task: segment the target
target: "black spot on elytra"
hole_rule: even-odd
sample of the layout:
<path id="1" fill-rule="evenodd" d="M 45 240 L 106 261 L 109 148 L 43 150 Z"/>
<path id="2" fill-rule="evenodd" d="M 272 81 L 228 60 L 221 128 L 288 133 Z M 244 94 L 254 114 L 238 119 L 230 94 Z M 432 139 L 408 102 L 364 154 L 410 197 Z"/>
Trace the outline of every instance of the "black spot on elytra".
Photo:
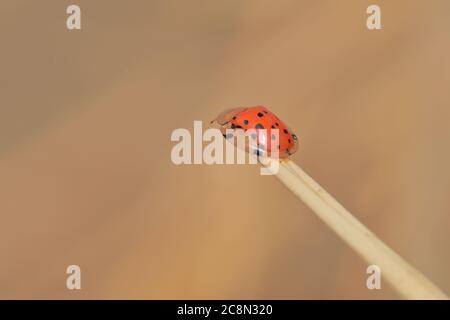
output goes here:
<path id="1" fill-rule="evenodd" d="M 264 126 L 259 123 L 255 125 L 255 128 L 258 129 L 264 129 Z"/>
<path id="2" fill-rule="evenodd" d="M 279 123 L 277 122 L 274 124 L 277 126 L 279 126 Z"/>
<path id="3" fill-rule="evenodd" d="M 288 132 L 285 128 L 283 131 L 286 135 Z"/>
<path id="4" fill-rule="evenodd" d="M 273 125 L 270 127 L 273 129 L 277 128 Z"/>
<path id="5" fill-rule="evenodd" d="M 263 117 L 265 115 L 263 113 L 259 112 L 258 112 L 257 116 L 259 117 Z"/>
<path id="6" fill-rule="evenodd" d="M 235 128 L 242 128 L 242 126 L 238 125 L 236 125 Z"/>
<path id="7" fill-rule="evenodd" d="M 248 125 L 249 121 L 248 120 L 244 120 L 244 124 L 247 125 Z"/>
<path id="8" fill-rule="evenodd" d="M 288 143 L 291 143 L 291 139 L 288 139 Z"/>

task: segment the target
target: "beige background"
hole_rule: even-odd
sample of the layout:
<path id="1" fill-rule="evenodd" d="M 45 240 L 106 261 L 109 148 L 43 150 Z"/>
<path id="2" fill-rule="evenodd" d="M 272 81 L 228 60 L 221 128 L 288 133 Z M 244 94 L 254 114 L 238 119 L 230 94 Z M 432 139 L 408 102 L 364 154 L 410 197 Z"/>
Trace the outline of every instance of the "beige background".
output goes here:
<path id="1" fill-rule="evenodd" d="M 257 166 L 174 166 L 170 160 L 170 133 L 176 128 L 192 128 L 193 120 L 209 120 L 225 108 L 246 105 L 265 104 L 299 134 L 301 148 L 293 158 L 378 235 L 449 294 L 450 290 L 450 216 L 449 86 L 450 74 L 450 2 L 446 0 L 416 0 L 376 1 L 382 7 L 383 31 L 368 31 L 365 26 L 366 8 L 372 1 L 301 0 L 147 1 L 34 1 L 2 0 L 0 17 L 0 298 L 205 298 L 374 299 L 399 297 L 384 283 L 381 291 L 369 291 L 365 286 L 367 265 L 360 259 L 274 178 L 259 176 Z M 72 263 L 82 267 L 82 291 L 75 292 L 65 289 L 65 268 Z M 68 31 L 65 26 L 67 4 L 78 3 L 82 10 L 82 31 Z"/>

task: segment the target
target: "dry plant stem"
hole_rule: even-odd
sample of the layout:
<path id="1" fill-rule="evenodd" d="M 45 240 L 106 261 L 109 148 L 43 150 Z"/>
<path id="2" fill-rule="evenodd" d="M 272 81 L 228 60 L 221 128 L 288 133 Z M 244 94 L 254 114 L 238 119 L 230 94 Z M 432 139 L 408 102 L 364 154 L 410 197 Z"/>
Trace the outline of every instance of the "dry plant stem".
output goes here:
<path id="1" fill-rule="evenodd" d="M 367 262 L 379 266 L 381 270 L 382 279 L 386 279 L 404 299 L 449 299 L 446 295 L 427 278 L 407 262 L 384 243 L 340 204 L 298 166 L 293 161 L 281 161 L 276 177 L 284 184 L 314 212 L 318 215 L 321 220 L 326 224 Z"/>

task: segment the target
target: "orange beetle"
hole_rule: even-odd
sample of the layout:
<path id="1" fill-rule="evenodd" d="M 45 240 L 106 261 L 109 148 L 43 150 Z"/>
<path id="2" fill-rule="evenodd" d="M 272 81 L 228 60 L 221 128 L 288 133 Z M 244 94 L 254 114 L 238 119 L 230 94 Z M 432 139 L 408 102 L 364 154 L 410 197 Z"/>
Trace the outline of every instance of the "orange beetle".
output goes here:
<path id="1" fill-rule="evenodd" d="M 288 157 L 297 151 L 298 147 L 298 138 L 279 118 L 263 106 L 256 106 L 252 107 L 230 109 L 223 112 L 212 122 L 216 121 L 221 127 L 221 131 L 226 139 L 233 138 L 233 134 L 228 133 L 226 129 L 242 129 L 245 131 L 252 129 L 257 132 L 250 136 L 255 142 L 256 147 L 253 151 L 256 155 L 260 155 L 266 152 L 270 156 L 275 147 L 278 149 L 279 158 L 283 159 Z"/>

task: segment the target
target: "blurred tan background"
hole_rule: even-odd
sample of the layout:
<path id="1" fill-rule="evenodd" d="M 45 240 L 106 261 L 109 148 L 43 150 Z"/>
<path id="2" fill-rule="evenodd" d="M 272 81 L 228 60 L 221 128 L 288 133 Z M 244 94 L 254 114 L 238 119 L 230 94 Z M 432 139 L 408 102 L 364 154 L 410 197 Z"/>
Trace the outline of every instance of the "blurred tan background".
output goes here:
<path id="1" fill-rule="evenodd" d="M 300 151 L 292 158 L 393 248 L 450 294 L 450 168 L 450 108 L 450 2 L 446 0 L 420 0 L 375 1 L 381 6 L 383 31 L 366 30 L 366 7 L 374 1 L 227 0 L 223 1 L 111 1 L 31 1 L 7 0 L 0 5 L 0 298 L 127 298 L 148 299 L 183 298 L 394 299 L 399 297 L 383 282 L 380 292 L 366 289 L 366 264 L 359 258 L 273 177 L 260 176 L 257 166 L 175 166 L 170 159 L 170 133 L 176 128 L 192 128 L 193 120 L 209 121 L 225 108 L 265 103 L 300 136 Z M 66 6 L 76 2 L 82 9 L 82 31 L 66 30 Z M 82 270 L 82 291 L 69 291 L 65 287 L 67 265 L 78 264 Z"/>

